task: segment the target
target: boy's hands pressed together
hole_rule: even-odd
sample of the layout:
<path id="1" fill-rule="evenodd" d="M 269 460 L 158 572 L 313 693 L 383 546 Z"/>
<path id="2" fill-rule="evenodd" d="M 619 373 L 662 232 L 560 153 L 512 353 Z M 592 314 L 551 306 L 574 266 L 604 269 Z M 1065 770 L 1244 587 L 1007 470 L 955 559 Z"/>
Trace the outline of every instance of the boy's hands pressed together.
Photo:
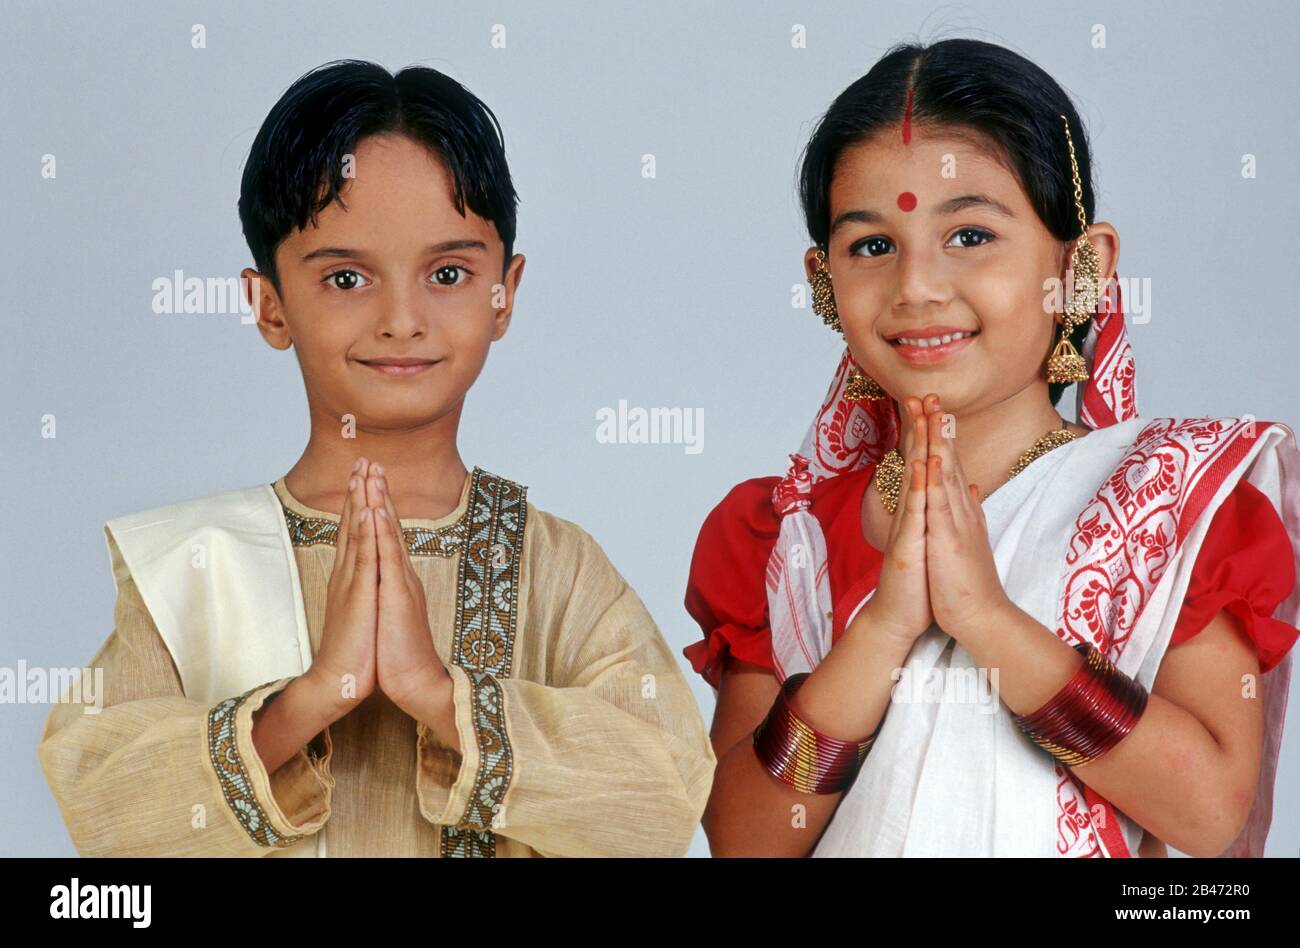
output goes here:
<path id="1" fill-rule="evenodd" d="M 320 649 L 306 676 L 316 685 L 330 721 L 336 720 L 361 702 L 374 690 L 377 679 L 376 656 L 376 632 L 378 621 L 378 559 L 373 512 L 367 507 L 364 481 L 365 459 L 360 459 L 354 467 L 341 516 L 337 542 L 337 550 L 326 593 L 326 609 Z"/>
<path id="2" fill-rule="evenodd" d="M 422 721 L 448 746 L 459 750 L 454 714 L 452 679 L 434 647 L 423 586 L 415 571 L 401 531 L 400 521 L 380 465 L 370 465 L 365 480 L 366 502 L 375 511 L 376 541 L 379 569 L 377 634 L 376 639 L 377 678 L 381 690 L 399 707 L 418 721 Z"/>

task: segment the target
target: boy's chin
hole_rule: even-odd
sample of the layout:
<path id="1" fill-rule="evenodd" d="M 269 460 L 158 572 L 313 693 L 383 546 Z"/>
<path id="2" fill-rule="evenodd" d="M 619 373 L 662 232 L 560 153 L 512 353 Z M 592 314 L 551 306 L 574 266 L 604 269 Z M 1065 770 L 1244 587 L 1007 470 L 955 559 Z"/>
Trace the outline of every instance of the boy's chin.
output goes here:
<path id="1" fill-rule="evenodd" d="M 354 413 L 359 423 L 364 419 L 365 426 L 382 429 L 415 428 L 435 423 L 455 411 L 464 398 L 463 392 L 459 395 L 440 390 L 436 392 L 381 393 L 367 392 L 351 403 L 359 407 Z"/>

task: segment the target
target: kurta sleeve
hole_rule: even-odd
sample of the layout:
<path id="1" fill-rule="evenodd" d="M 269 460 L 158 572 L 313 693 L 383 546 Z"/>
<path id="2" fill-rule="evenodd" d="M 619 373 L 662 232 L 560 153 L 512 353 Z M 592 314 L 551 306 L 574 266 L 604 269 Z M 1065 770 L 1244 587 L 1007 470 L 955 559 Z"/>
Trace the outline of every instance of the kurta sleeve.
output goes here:
<path id="1" fill-rule="evenodd" d="M 768 561 L 779 536 L 780 523 L 771 502 L 771 493 L 780 478 L 764 477 L 745 481 L 733 488 L 709 514 L 701 527 L 692 558 L 685 597 L 685 608 L 702 629 L 704 638 L 686 647 L 683 653 L 696 671 L 716 689 L 727 661 L 733 659 L 773 670 L 765 577 Z"/>
<path id="2" fill-rule="evenodd" d="M 1296 579 L 1293 549 L 1285 527 L 1268 497 L 1243 478 L 1218 508 L 1200 548 L 1169 646 L 1173 648 L 1198 634 L 1224 608 L 1241 622 L 1259 657 L 1261 672 L 1275 667 L 1295 643 L 1300 631 L 1272 615 L 1293 590 Z"/>
<path id="3" fill-rule="evenodd" d="M 178 672 L 134 583 L 128 576 L 119 585 L 114 629 L 90 663 L 64 691 L 48 717 L 37 755 L 77 850 L 83 856 L 264 856 L 319 830 L 328 819 L 333 778 L 328 771 L 332 745 L 328 731 L 269 776 L 252 743 L 253 715 L 294 679 L 284 677 L 209 706 L 185 697 Z"/>
<path id="4" fill-rule="evenodd" d="M 435 824 L 491 831 L 518 841 L 547 856 L 678 856 L 687 851 L 707 801 L 716 761 L 701 714 L 683 674 L 644 605 L 591 537 L 568 521 L 553 518 L 534 524 L 541 533 L 565 535 L 543 544 L 531 567 L 529 623 L 519 637 L 544 637 L 549 657 L 545 683 L 515 675 L 503 678 L 449 664 L 461 753 L 450 750 L 422 722 L 417 725 L 417 788 L 422 814 Z"/>

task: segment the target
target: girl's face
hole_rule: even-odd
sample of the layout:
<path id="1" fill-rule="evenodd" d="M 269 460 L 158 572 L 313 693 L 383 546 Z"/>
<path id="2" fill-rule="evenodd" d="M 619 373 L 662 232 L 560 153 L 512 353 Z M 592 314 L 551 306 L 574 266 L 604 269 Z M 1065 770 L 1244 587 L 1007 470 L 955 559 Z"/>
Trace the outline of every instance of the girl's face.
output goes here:
<path id="1" fill-rule="evenodd" d="M 1056 336 L 1051 281 L 1064 279 L 1072 245 L 1055 239 L 1036 215 L 1016 177 L 992 158 L 993 147 L 979 147 L 961 136 L 916 130 L 906 145 L 899 134 L 879 134 L 842 152 L 830 187 L 830 233 L 826 259 L 846 340 L 854 359 L 896 400 L 936 392 L 946 410 L 961 414 L 989 407 L 1037 384 L 1047 396 L 1045 364 Z M 1102 279 L 1113 273 L 1118 247 L 1113 228 L 1101 223 L 1088 231 L 1102 258 Z M 952 333 L 973 334 L 945 345 L 921 347 L 898 341 L 900 337 L 928 340 Z M 817 265 L 812 247 L 804 259 L 809 275 Z"/>
<path id="2" fill-rule="evenodd" d="M 458 413 L 467 391 L 484 365 L 489 346 L 506 332 L 525 258 L 517 254 L 502 279 L 503 244 L 494 225 L 466 207 L 463 216 L 454 205 L 452 178 L 440 158 L 411 138 L 390 134 L 365 138 L 355 147 L 355 175 L 340 192 L 346 209 L 333 202 L 319 213 L 317 223 L 289 235 L 275 251 L 282 292 L 277 294 L 267 278 L 259 281 L 263 299 L 258 326 L 273 347 L 296 349 L 312 409 L 335 419 L 351 414 L 359 425 L 374 429 L 408 429 Z M 378 367 L 386 360 L 421 360 L 421 364 L 407 369 Z"/>

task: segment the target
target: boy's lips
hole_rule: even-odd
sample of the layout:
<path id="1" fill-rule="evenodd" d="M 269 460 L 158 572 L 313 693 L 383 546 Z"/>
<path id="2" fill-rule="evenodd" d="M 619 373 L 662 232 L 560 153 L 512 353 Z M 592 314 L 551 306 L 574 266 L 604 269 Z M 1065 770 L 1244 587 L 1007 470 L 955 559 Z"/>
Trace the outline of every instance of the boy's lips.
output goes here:
<path id="1" fill-rule="evenodd" d="M 415 375 L 436 365 L 436 360 L 407 357 L 394 357 L 369 360 L 356 360 L 358 363 L 390 377 L 403 377 Z"/>

